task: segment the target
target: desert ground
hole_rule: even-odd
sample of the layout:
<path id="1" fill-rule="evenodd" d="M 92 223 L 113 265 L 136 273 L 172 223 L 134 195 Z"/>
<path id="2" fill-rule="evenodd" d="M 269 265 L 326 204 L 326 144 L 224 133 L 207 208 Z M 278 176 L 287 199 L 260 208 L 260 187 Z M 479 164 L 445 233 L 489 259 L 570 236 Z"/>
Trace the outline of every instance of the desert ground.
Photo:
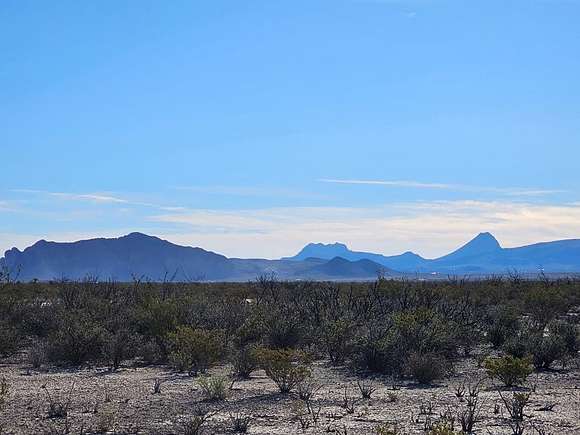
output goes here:
<path id="1" fill-rule="evenodd" d="M 353 434 L 375 434 L 377 425 L 395 423 L 403 433 L 424 434 L 430 422 L 435 422 L 445 413 L 455 414 L 465 406 L 466 399 L 456 397 L 456 389 L 462 385 L 473 385 L 485 376 L 485 370 L 477 368 L 477 362 L 468 360 L 456 368 L 454 374 L 432 386 L 423 387 L 407 381 L 394 382 L 388 376 L 365 379 L 376 388 L 370 399 L 362 399 L 356 383 L 360 379 L 341 367 L 332 367 L 325 361 L 317 362 L 313 368 L 314 376 L 321 384 L 313 399 L 315 412 L 319 412 L 318 422 L 311 422 L 310 427 L 302 429 L 298 416 L 303 411 L 297 393 L 280 394 L 275 385 L 262 370 L 255 371 L 250 379 L 235 382 L 224 402 L 205 402 L 194 378 L 176 373 L 170 367 L 123 367 L 115 372 L 103 368 L 63 371 L 33 371 L 17 357 L 1 361 L 0 371 L 11 386 L 11 397 L 0 421 L 6 434 L 68 433 L 169 434 L 182 433 L 181 424 L 189 419 L 200 405 L 213 414 L 204 426 L 202 434 L 225 434 L 233 432 L 231 417 L 237 414 L 250 417 L 249 434 L 318 434 L 322 433 Z M 542 372 L 532 376 L 533 391 L 527 411 L 526 433 L 580 434 L 580 371 L 577 366 L 564 369 Z M 475 433 L 510 434 L 509 417 L 493 381 L 484 380 L 478 397 L 482 404 L 480 418 L 475 427 Z M 53 400 L 69 404 L 67 418 L 48 418 L 49 393 Z M 344 409 L 345 387 L 349 399 L 354 402 L 354 412 Z M 213 374 L 228 373 L 229 367 L 218 367 L 211 370 Z M 154 382 L 161 379 L 161 392 L 154 394 Z"/>

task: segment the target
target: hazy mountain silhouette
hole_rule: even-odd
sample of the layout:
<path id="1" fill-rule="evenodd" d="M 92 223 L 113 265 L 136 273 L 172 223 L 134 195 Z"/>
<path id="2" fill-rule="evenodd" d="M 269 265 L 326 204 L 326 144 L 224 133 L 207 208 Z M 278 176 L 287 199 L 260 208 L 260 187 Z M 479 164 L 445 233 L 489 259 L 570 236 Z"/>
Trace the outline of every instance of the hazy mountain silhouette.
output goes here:
<path id="1" fill-rule="evenodd" d="M 158 238 L 138 233 L 132 233 L 116 239 L 97 239 L 85 240 L 72 243 L 56 243 L 42 240 L 21 252 L 17 249 L 8 250 L 5 255 L 4 264 L 11 269 L 20 269 L 20 278 L 25 280 L 34 279 L 47 280 L 65 277 L 71 279 L 76 279 L 92 276 L 103 278 L 112 278 L 123 281 L 131 280 L 133 276 L 144 277 L 157 281 L 171 278 L 175 275 L 176 280 L 194 280 L 203 277 L 212 280 L 225 279 L 233 273 L 233 267 L 227 258 L 221 255 L 198 248 L 178 246 Z"/>
<path id="2" fill-rule="evenodd" d="M 296 256 L 277 260 L 231 258 L 199 248 L 179 246 L 159 238 L 138 233 L 133 233 L 119 238 L 86 240 L 70 243 L 40 241 L 22 251 L 15 248 L 6 252 L 5 257 L 0 260 L 0 265 L 13 271 L 20 270 L 19 279 L 24 280 L 38 279 L 49 280 L 62 278 L 77 279 L 93 276 L 103 279 L 130 280 L 134 277 L 144 277 L 155 281 L 170 279 L 185 281 L 192 280 L 244 280 L 253 279 L 260 274 L 273 272 L 283 279 L 318 279 L 341 280 L 374 278 L 381 271 L 394 276 L 404 273 L 470 273 L 474 274 L 503 273 L 515 269 L 522 272 L 536 273 L 540 270 L 556 273 L 580 272 L 580 240 L 565 240 L 541 243 L 515 248 L 502 248 L 497 240 L 489 233 L 482 233 L 466 244 L 449 254 L 435 259 L 425 259 L 411 252 L 393 256 L 386 256 L 374 253 L 351 251 L 345 244 L 307 244 Z"/>
<path id="3" fill-rule="evenodd" d="M 346 245 L 339 243 L 330 244 L 312 243 L 305 246 L 296 256 L 287 259 L 297 261 L 309 256 L 314 256 L 325 259 L 330 259 L 338 255 L 352 261 L 367 259 L 399 272 L 413 273 L 417 272 L 424 273 L 503 273 L 515 269 L 522 272 L 533 273 L 540 271 L 559 273 L 580 272 L 580 240 L 575 239 L 541 243 L 515 248 L 503 248 L 492 234 L 486 232 L 478 234 L 475 238 L 451 253 L 435 259 L 426 259 L 411 252 L 393 256 L 385 256 L 374 253 L 351 251 Z"/>
<path id="4" fill-rule="evenodd" d="M 474 257 L 479 257 L 486 254 L 495 254 L 502 251 L 502 249 L 499 243 L 492 234 L 486 232 L 480 234 L 470 241 L 455 251 L 435 260 L 441 263 L 458 263 Z"/>
<path id="5" fill-rule="evenodd" d="M 359 279 L 376 277 L 377 271 L 381 266 L 368 261 L 355 263 L 345 260 L 338 265 L 332 263 L 327 267 L 321 267 L 328 261 L 321 259 L 310 259 L 300 262 L 280 260 L 244 259 L 229 259 L 224 256 L 198 248 L 179 246 L 152 236 L 138 233 L 133 233 L 126 236 L 110 239 L 94 239 L 68 243 L 49 242 L 42 240 L 22 251 L 15 249 L 7 251 L 4 258 L 0 260 L 0 265 L 14 271 L 19 271 L 19 279 L 24 280 L 82 279 L 88 276 L 123 281 L 129 281 L 136 277 L 158 281 L 169 279 L 184 281 L 201 280 L 245 280 L 252 279 L 261 274 L 274 272 L 282 279 Z"/>
<path id="6" fill-rule="evenodd" d="M 296 256 L 285 258 L 286 260 L 299 261 L 309 258 L 317 258 L 330 260 L 336 257 L 340 257 L 350 261 L 366 260 L 370 260 L 387 268 L 400 271 L 416 271 L 421 269 L 426 260 L 420 256 L 412 252 L 407 252 L 401 255 L 389 256 L 374 253 L 353 251 L 349 250 L 345 244 L 339 243 L 328 244 L 316 243 L 310 243 L 303 248 Z"/>
<path id="7" fill-rule="evenodd" d="M 328 261 L 325 261 L 318 265 L 311 268 L 308 272 L 312 278 L 316 278 L 317 276 L 340 277 L 348 276 L 354 278 L 376 277 L 380 273 L 390 273 L 395 272 L 383 266 L 370 260 L 365 259 L 354 261 L 349 261 L 341 257 L 336 257 Z"/>

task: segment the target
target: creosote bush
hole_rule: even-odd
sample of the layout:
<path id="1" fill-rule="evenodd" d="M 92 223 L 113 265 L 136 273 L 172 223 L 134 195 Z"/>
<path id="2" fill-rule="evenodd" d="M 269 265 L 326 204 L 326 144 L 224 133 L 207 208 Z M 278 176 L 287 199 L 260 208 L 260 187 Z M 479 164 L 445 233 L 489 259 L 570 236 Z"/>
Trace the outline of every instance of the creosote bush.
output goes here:
<path id="1" fill-rule="evenodd" d="M 433 425 L 430 430 L 429 429 L 428 435 L 459 435 L 459 432 L 454 431 L 453 424 L 452 424 L 448 422 L 440 422 L 433 424 Z"/>
<path id="2" fill-rule="evenodd" d="M 418 353 L 414 353 L 409 356 L 407 362 L 409 374 L 419 383 L 427 385 L 446 376 L 449 372 L 449 363 L 442 357 L 434 353 L 428 353 L 424 354 Z"/>
<path id="3" fill-rule="evenodd" d="M 351 353 L 354 345 L 355 324 L 344 319 L 338 319 L 340 320 L 328 321 L 323 324 L 321 338 L 323 346 L 330 360 L 332 365 L 337 366 L 345 362 L 345 361 Z"/>
<path id="4" fill-rule="evenodd" d="M 566 344 L 563 338 L 555 334 L 547 336 L 539 334 L 530 339 L 530 344 L 529 351 L 532 357 L 532 361 L 536 369 L 549 369 L 555 361 L 559 360 L 567 354 Z"/>
<path id="5" fill-rule="evenodd" d="M 47 361 L 48 356 L 47 353 L 47 346 L 45 342 L 41 340 L 35 340 L 28 351 L 27 358 L 28 362 L 33 369 L 38 369 L 42 367 Z"/>
<path id="6" fill-rule="evenodd" d="M 227 398 L 229 389 L 232 383 L 231 379 L 224 376 L 213 376 L 209 377 L 206 376 L 199 378 L 198 383 L 201 391 L 206 401 L 222 401 Z"/>
<path id="7" fill-rule="evenodd" d="M 403 432 L 400 430 L 399 426 L 393 424 L 387 423 L 379 425 L 375 429 L 375 431 L 376 435 L 402 435 Z"/>
<path id="8" fill-rule="evenodd" d="M 488 314 L 487 312 L 486 329 L 486 334 L 489 341 L 493 346 L 495 348 L 499 348 L 508 340 L 516 335 L 517 335 L 520 326 L 518 313 L 511 307 L 500 306 L 490 307 Z"/>
<path id="9" fill-rule="evenodd" d="M 572 323 L 564 321 L 552 321 L 548 326 L 549 334 L 558 337 L 562 339 L 565 345 L 567 353 L 570 355 L 576 355 L 580 350 L 580 330 L 578 326 Z"/>
<path id="10" fill-rule="evenodd" d="M 169 335 L 172 351 L 169 357 L 174 367 L 179 371 L 188 373 L 192 376 L 196 376 L 200 373 L 204 373 L 222 357 L 224 350 L 223 341 L 223 337 L 220 331 L 212 331 L 181 326 L 176 332 Z"/>
<path id="11" fill-rule="evenodd" d="M 126 329 L 122 329 L 114 332 L 107 332 L 103 334 L 103 346 L 102 350 L 104 360 L 112 371 L 118 369 L 123 361 L 134 357 L 137 353 L 140 339 L 137 335 Z"/>
<path id="12" fill-rule="evenodd" d="M 200 435 L 204 432 L 204 428 L 208 420 L 216 414 L 212 412 L 210 412 L 206 409 L 202 407 L 197 406 L 194 410 L 193 415 L 187 418 L 180 422 L 177 426 L 177 433 L 183 435 Z"/>
<path id="13" fill-rule="evenodd" d="M 230 419 L 232 427 L 232 431 L 236 433 L 247 433 L 251 423 L 253 419 L 251 416 L 240 413 L 230 414 Z"/>
<path id="14" fill-rule="evenodd" d="M 17 328 L 11 325 L 6 324 L 0 320 L 0 357 L 5 357 L 10 356 L 17 352 L 20 346 L 21 336 Z"/>
<path id="15" fill-rule="evenodd" d="M 520 385 L 524 383 L 533 370 L 531 366 L 531 362 L 529 358 L 517 358 L 509 355 L 497 358 L 487 358 L 484 363 L 484 366 L 488 375 L 493 379 L 499 379 L 507 387 L 511 387 L 515 385 Z"/>
<path id="16" fill-rule="evenodd" d="M 242 379 L 250 379 L 251 373 L 257 369 L 259 365 L 257 354 L 257 348 L 251 345 L 247 345 L 243 347 L 234 351 L 234 354 L 232 358 L 232 363 L 234 371 L 235 376 Z"/>
<path id="17" fill-rule="evenodd" d="M 265 371 L 267 376 L 275 382 L 282 394 L 288 393 L 301 382 L 305 380 L 311 373 L 306 364 L 308 360 L 307 356 L 302 352 L 289 349 L 269 349 L 263 348 L 257 351 L 257 355 L 260 365 Z"/>
<path id="18" fill-rule="evenodd" d="M 47 349 L 48 359 L 53 362 L 75 365 L 81 365 L 85 363 L 92 363 L 100 360 L 102 355 L 104 328 L 86 314 L 82 312 L 71 312 L 62 316 L 56 330 L 49 335 Z"/>

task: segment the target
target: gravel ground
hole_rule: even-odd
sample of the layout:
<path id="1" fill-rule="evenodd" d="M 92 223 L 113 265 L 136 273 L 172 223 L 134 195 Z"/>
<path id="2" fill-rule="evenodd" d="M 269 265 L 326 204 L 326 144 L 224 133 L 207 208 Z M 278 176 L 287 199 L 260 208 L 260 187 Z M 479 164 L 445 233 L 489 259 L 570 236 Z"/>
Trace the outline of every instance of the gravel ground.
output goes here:
<path id="1" fill-rule="evenodd" d="M 125 368 L 113 373 L 101 368 L 77 370 L 29 370 L 22 356 L 0 362 L 0 376 L 5 377 L 10 386 L 9 400 L 0 415 L 0 426 L 6 434 L 66 433 L 66 426 L 70 425 L 68 434 L 99 433 L 180 434 L 181 423 L 190 419 L 203 398 L 194 379 L 173 372 L 166 366 Z M 424 433 L 425 422 L 437 420 L 442 413 L 448 412 L 455 415 L 465 407 L 465 402 L 456 397 L 455 390 L 459 384 L 474 382 L 485 374 L 473 360 L 465 360 L 456 366 L 455 375 L 431 387 L 421 387 L 404 381 L 394 388 L 390 378 L 374 378 L 375 391 L 371 399 L 356 401 L 353 414 L 341 407 L 347 387 L 347 396 L 357 400 L 360 396 L 355 379 L 346 369 L 330 367 L 326 362 L 317 362 L 313 368 L 314 377 L 323 385 L 314 398 L 315 410 L 320 409 L 318 422 L 303 430 L 295 417 L 297 406 L 300 402 L 295 394 L 279 395 L 274 383 L 261 371 L 256 371 L 250 380 L 235 382 L 226 402 L 201 404 L 214 413 L 205 425 L 204 434 L 219 434 L 232 433 L 230 415 L 239 412 L 253 417 L 248 434 L 374 434 L 376 426 L 388 422 L 397 423 L 404 433 L 415 434 Z M 539 434 L 533 425 L 551 434 L 580 434 L 580 371 L 577 366 L 564 370 L 544 372 L 530 376 L 530 382 L 536 384 L 527 413 L 528 428 L 524 434 Z M 510 434 L 509 417 L 493 382 L 485 381 L 478 398 L 482 410 L 475 434 Z M 54 402 L 68 403 L 68 418 L 48 418 L 49 394 Z M 163 380 L 160 394 L 152 394 L 155 379 Z M 227 374 L 228 367 L 219 367 L 212 370 L 212 374 Z M 542 407 L 554 403 L 553 411 L 540 411 Z M 498 413 L 493 412 L 498 405 Z"/>

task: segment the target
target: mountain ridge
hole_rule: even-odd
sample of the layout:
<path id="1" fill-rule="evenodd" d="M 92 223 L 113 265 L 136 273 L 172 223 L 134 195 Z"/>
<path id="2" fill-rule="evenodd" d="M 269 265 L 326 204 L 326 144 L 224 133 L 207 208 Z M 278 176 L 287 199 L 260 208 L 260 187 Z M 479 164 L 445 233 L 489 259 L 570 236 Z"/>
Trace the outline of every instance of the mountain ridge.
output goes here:
<path id="1" fill-rule="evenodd" d="M 428 259 L 410 251 L 397 255 L 387 256 L 371 252 L 351 251 L 345 243 L 309 243 L 293 257 L 287 257 L 276 260 L 232 258 L 198 247 L 180 246 L 155 236 L 135 232 L 116 238 L 98 238 L 64 243 L 40 240 L 21 251 L 16 248 L 8 250 L 0 261 L 1 267 L 20 271 L 20 280 L 49 280 L 61 278 L 78 279 L 90 276 L 127 281 L 139 277 L 146 277 L 154 282 L 170 278 L 183 281 L 200 280 L 225 281 L 254 279 L 257 275 L 274 272 L 282 279 L 306 279 L 329 280 L 370 279 L 381 273 L 393 276 L 401 276 L 405 274 L 444 274 L 455 273 L 474 274 L 505 273 L 509 270 L 531 273 L 540 271 L 558 273 L 580 273 L 580 239 L 572 239 L 543 242 L 512 248 L 503 248 L 494 236 L 485 231 L 450 253 L 434 259 Z"/>

